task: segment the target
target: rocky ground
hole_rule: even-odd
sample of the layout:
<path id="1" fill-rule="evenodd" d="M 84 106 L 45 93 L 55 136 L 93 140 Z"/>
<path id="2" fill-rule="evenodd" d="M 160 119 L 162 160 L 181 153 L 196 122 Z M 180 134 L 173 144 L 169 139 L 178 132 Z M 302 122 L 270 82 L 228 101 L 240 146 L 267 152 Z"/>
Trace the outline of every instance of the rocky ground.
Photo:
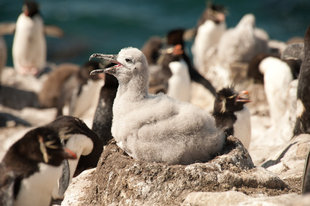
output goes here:
<path id="1" fill-rule="evenodd" d="M 129 157 L 112 142 L 105 147 L 97 168 L 84 172 L 73 180 L 66 193 L 62 205 L 196 205 L 307 205 L 310 201 L 310 196 L 301 196 L 301 183 L 305 158 L 310 148 L 310 135 L 301 135 L 292 139 L 289 132 L 284 139 L 271 129 L 267 105 L 262 85 L 247 84 L 237 85 L 237 89 L 249 89 L 252 101 L 248 106 L 251 112 L 252 140 L 248 152 L 236 138 L 230 137 L 224 151 L 208 163 L 197 163 L 190 165 L 177 165 L 169 166 L 162 164 L 140 162 Z M 2 76 L 2 85 L 0 92 L 0 160 L 10 145 L 30 129 L 47 123 L 53 120 L 56 113 L 56 109 L 39 109 L 35 93 L 39 90 L 45 78 L 44 76 L 39 79 L 32 77 L 21 77 L 10 68 L 6 68 Z M 193 83 L 193 103 L 209 111 L 212 109 L 213 99 L 207 90 Z"/>

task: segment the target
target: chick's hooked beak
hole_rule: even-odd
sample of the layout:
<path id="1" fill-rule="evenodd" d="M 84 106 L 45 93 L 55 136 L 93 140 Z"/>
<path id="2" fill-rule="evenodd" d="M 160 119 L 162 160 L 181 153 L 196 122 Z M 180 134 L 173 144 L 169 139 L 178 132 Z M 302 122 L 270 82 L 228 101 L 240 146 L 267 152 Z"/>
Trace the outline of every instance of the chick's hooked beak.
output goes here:
<path id="1" fill-rule="evenodd" d="M 242 102 L 246 103 L 251 102 L 250 98 L 249 97 L 249 92 L 247 91 L 241 91 L 238 95 L 236 99 L 236 102 Z"/>
<path id="2" fill-rule="evenodd" d="M 123 65 L 115 59 L 117 59 L 117 55 L 109 55 L 97 53 L 90 55 L 89 61 L 90 60 L 92 60 L 99 61 L 100 65 L 104 68 L 100 69 L 97 69 L 90 72 L 90 75 L 94 75 L 99 73 L 103 73 L 104 72 L 109 74 L 113 74 L 115 73 L 117 68 Z"/>

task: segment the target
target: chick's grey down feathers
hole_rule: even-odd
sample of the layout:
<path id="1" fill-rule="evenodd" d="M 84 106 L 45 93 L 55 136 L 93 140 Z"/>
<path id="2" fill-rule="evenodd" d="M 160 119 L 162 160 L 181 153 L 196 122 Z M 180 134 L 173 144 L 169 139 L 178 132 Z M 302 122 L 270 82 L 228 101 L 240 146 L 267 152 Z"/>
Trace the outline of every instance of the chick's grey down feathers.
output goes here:
<path id="1" fill-rule="evenodd" d="M 112 55 L 93 54 L 91 58 L 95 57 L 107 61 L 107 60 L 114 63 L 104 70 L 96 70 L 92 73 L 105 72 L 113 75 L 118 79 L 119 85 L 115 100 L 113 106 L 113 113 L 112 134 L 118 145 L 134 158 L 147 161 L 156 162 L 164 162 L 170 164 L 189 164 L 198 161 L 207 161 L 220 152 L 224 144 L 225 139 L 223 131 L 218 129 L 215 125 L 214 118 L 197 107 L 185 102 L 180 102 L 169 97 L 163 94 L 155 95 L 148 94 L 148 66 L 146 58 L 140 50 L 131 47 L 122 49 L 118 55 L 110 56 Z"/>

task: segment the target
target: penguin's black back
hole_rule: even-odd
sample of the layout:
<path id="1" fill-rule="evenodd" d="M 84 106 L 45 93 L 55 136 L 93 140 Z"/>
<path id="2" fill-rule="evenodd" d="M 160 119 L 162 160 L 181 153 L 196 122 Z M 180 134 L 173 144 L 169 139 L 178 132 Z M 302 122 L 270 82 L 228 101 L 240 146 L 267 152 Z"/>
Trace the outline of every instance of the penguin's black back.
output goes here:
<path id="1" fill-rule="evenodd" d="M 310 28 L 309 26 L 305 34 L 304 43 L 304 59 L 302 62 L 300 71 L 298 84 L 297 91 L 297 99 L 301 101 L 303 105 L 304 109 L 303 113 L 299 116 L 297 117 L 294 130 L 294 136 L 298 135 L 302 133 L 310 133 L 310 86 L 309 82 L 310 72 Z"/>
<path id="2" fill-rule="evenodd" d="M 62 128 L 65 132 L 64 131 L 64 135 L 81 134 L 86 136 L 92 140 L 93 144 L 93 149 L 91 153 L 89 155 L 80 157 L 75 173 L 75 175 L 77 175 L 84 170 L 90 168 L 96 167 L 100 156 L 102 152 L 103 146 L 102 141 L 98 138 L 97 134 L 92 131 L 83 121 L 78 118 L 70 116 L 61 116 L 46 126 L 53 129 L 58 130 Z M 68 139 L 64 141 L 66 142 Z"/>
<path id="3" fill-rule="evenodd" d="M 116 78 L 112 75 L 106 74 L 106 76 L 105 85 L 101 88 L 99 101 L 96 109 L 93 122 L 92 129 L 99 137 L 103 143 L 103 146 L 107 144 L 109 140 L 113 138 L 111 132 L 112 120 L 113 114 L 112 110 L 113 104 L 117 91 L 118 86 L 118 82 Z"/>

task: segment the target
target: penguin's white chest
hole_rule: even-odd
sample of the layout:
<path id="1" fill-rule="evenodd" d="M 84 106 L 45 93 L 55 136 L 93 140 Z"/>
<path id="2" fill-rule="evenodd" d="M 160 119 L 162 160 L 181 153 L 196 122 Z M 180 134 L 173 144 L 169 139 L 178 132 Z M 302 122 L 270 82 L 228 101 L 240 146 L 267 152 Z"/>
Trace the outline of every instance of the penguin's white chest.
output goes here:
<path id="1" fill-rule="evenodd" d="M 194 62 L 195 66 L 199 69 L 204 66 L 204 65 L 209 57 L 211 56 L 215 49 L 221 37 L 224 33 L 226 29 L 226 23 L 216 24 L 211 20 L 207 20 L 206 22 L 199 27 L 195 39 L 192 49 L 192 51 L 194 55 Z"/>
<path id="2" fill-rule="evenodd" d="M 71 160 L 73 159 L 68 160 L 69 168 L 69 181 L 70 183 L 72 179 L 74 174 L 79 160 L 81 155 L 86 155 L 90 154 L 94 146 L 92 140 L 86 136 L 81 134 L 75 134 L 71 136 L 66 144 L 66 148 L 70 149 L 72 151 L 77 154 L 77 159 Z M 60 178 L 57 182 L 57 183 L 53 189 L 53 193 L 52 195 L 54 199 L 62 199 L 64 195 L 65 194 L 61 192 L 63 192 L 68 188 L 63 188 L 63 184 L 64 185 L 61 181 L 61 179 Z"/>
<path id="3" fill-rule="evenodd" d="M 189 74 L 188 69 L 186 64 L 183 60 L 181 61 L 175 61 L 170 63 L 169 66 L 172 72 L 172 75 L 168 82 L 168 90 L 167 95 L 176 99 L 189 102 L 191 97 L 191 92 L 190 94 L 191 88 L 191 83 Z"/>
<path id="4" fill-rule="evenodd" d="M 55 167 L 41 163 L 39 165 L 39 172 L 36 173 L 25 179 L 21 182 L 21 186 L 16 201 L 14 202 L 14 206 L 47 206 L 50 204 L 52 193 L 53 188 L 57 183 L 57 181 L 61 174 L 62 170 L 62 166 Z"/>
<path id="5" fill-rule="evenodd" d="M 288 109 L 288 97 L 289 85 L 293 78 L 289 66 L 284 62 L 276 58 L 272 57 L 268 57 L 261 62 L 259 66 L 260 71 L 264 74 L 264 88 L 268 102 L 271 119 L 273 125 L 276 125 L 278 121 L 282 118 Z"/>
<path id="6" fill-rule="evenodd" d="M 44 33 L 44 26 L 43 21 L 40 16 L 36 16 L 32 18 L 28 17 L 23 14 L 21 14 L 18 19 L 16 25 L 16 29 L 14 37 L 13 46 L 12 50 L 13 56 L 14 67 L 19 71 L 24 70 L 29 70 L 32 68 L 41 69 L 45 66 L 46 58 L 46 43 Z"/>
<path id="7" fill-rule="evenodd" d="M 79 95 L 78 97 L 76 93 L 74 95 L 75 101 L 76 99 L 74 106 L 72 103 L 70 106 L 70 112 L 72 116 L 80 117 L 80 118 L 88 114 L 89 112 L 92 118 L 94 114 L 96 109 L 97 103 L 99 99 L 100 90 L 104 83 L 103 81 L 98 81 L 88 80 L 87 84 L 83 86 L 82 91 Z"/>
<path id="8" fill-rule="evenodd" d="M 251 141 L 251 126 L 250 113 L 249 111 L 245 106 L 244 109 L 235 113 L 236 117 L 237 115 L 237 120 L 234 125 L 234 136 L 238 138 L 242 143 L 244 146 L 244 147 L 248 149 Z"/>

